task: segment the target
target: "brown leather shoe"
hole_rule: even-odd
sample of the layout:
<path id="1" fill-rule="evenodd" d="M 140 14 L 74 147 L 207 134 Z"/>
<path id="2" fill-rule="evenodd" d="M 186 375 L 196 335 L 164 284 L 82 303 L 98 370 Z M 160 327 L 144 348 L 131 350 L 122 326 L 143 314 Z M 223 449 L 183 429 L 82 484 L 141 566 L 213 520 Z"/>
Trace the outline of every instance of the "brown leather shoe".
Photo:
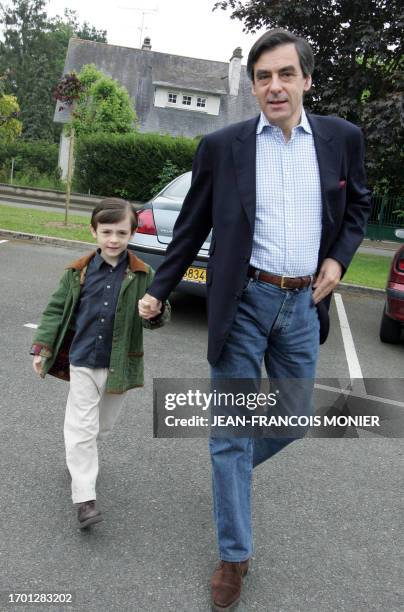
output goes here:
<path id="1" fill-rule="evenodd" d="M 91 500 L 79 504 L 78 509 L 78 515 L 79 528 L 81 529 L 85 528 L 102 521 L 103 519 L 101 512 L 97 510 L 95 500 Z"/>
<path id="2" fill-rule="evenodd" d="M 211 585 L 213 606 L 213 610 L 217 610 L 221 612 L 234 609 L 238 604 L 240 597 L 242 588 L 243 578 L 248 572 L 249 560 L 242 562 L 227 562 L 222 560 L 216 568 L 212 576 Z"/>

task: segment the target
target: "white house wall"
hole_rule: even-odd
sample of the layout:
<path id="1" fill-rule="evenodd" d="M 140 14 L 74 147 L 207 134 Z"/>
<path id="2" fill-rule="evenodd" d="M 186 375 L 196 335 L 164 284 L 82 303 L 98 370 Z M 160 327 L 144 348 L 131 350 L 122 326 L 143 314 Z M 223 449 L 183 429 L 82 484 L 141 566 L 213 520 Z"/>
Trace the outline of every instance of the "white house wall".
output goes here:
<path id="1" fill-rule="evenodd" d="M 220 95 L 208 94 L 201 92 L 178 90 L 174 88 L 169 88 L 155 87 L 154 106 L 160 108 L 173 108 L 177 110 L 200 113 L 218 116 L 220 109 Z M 206 98 L 206 107 L 204 108 L 197 107 L 197 98 Z M 168 94 L 170 93 L 177 94 L 177 103 L 170 103 L 168 100 Z M 184 95 L 191 97 L 191 105 L 189 106 L 181 104 Z"/>

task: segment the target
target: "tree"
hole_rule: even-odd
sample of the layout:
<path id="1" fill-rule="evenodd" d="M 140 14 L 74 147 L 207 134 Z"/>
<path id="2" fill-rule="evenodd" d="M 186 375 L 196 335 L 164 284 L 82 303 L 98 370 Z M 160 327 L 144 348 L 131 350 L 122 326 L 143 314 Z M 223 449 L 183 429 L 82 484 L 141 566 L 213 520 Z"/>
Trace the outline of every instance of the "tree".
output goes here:
<path id="1" fill-rule="evenodd" d="M 76 105 L 84 88 L 83 84 L 80 81 L 75 73 L 67 74 L 60 80 L 54 92 L 54 97 L 58 104 L 65 104 L 70 108 L 73 118 Z M 70 134 L 68 158 L 68 166 L 66 187 L 65 220 L 64 222 L 67 226 L 70 204 L 73 173 L 75 138 L 75 131 L 73 126 L 70 126 Z M 62 110 L 63 106 L 59 108 Z"/>
<path id="2" fill-rule="evenodd" d="M 0 142 L 10 142 L 16 139 L 21 134 L 22 128 L 22 123 L 18 120 L 19 112 L 19 106 L 17 100 L 14 96 L 3 94 L 0 91 Z"/>
<path id="3" fill-rule="evenodd" d="M 2 75 L 0 78 L 0 142 L 11 142 L 21 134 L 22 129 L 22 125 L 18 118 L 20 113 L 20 109 L 16 97 L 4 93 L 4 82 L 7 75 Z"/>
<path id="4" fill-rule="evenodd" d="M 398 194 L 404 192 L 403 154 L 404 134 L 404 107 L 402 99 L 404 64 L 402 33 L 404 22 L 404 3 L 400 0 L 333 0 L 320 3 L 316 0 L 300 0 L 299 4 L 291 0 L 256 0 L 252 3 L 239 0 L 224 0 L 215 3 L 214 9 L 232 10 L 231 17 L 244 21 L 244 31 L 254 32 L 263 27 L 271 28 L 282 27 L 306 38 L 312 46 L 317 65 L 313 75 L 314 86 L 305 103 L 312 111 L 321 114 L 337 114 L 361 126 L 364 130 L 367 143 L 367 165 L 370 182 L 376 189 Z"/>
<path id="5" fill-rule="evenodd" d="M 78 96 L 72 118 L 71 125 L 78 137 L 95 133 L 128 133 L 134 131 L 137 117 L 132 105 L 130 97 L 126 89 L 111 78 L 98 71 L 94 65 L 85 65 L 77 76 L 82 88 Z"/>
<path id="6" fill-rule="evenodd" d="M 93 65 L 85 65 L 79 74 L 72 73 L 64 75 L 55 89 L 54 94 L 59 110 L 63 110 L 66 106 L 70 108 L 71 118 L 67 128 L 70 137 L 69 146 L 69 157 L 67 177 L 65 224 L 67 224 L 70 201 L 74 155 L 75 138 L 96 133 L 124 134 L 134 130 L 136 118 L 136 114 L 132 106 L 127 90 L 111 78 L 106 76 Z"/>
<path id="7" fill-rule="evenodd" d="M 56 140 L 61 128 L 53 124 L 54 105 L 52 92 L 62 73 L 69 40 L 74 34 L 94 40 L 106 41 L 106 32 L 97 30 L 86 23 L 80 25 L 75 12 L 65 11 L 64 17 L 48 18 L 45 10 L 46 0 L 12 0 L 10 7 L 0 3 L 0 22 L 4 27 L 4 40 L 0 44 L 0 73 L 8 69 L 9 75 L 6 85 L 7 93 L 16 96 L 20 104 L 24 138 Z"/>
<path id="8" fill-rule="evenodd" d="M 67 42 L 73 35 L 84 40 L 91 40 L 91 41 L 107 43 L 107 30 L 98 30 L 85 21 L 81 25 L 79 22 L 77 12 L 69 9 L 65 9 L 63 19 L 59 16 L 55 18 L 51 22 L 56 31 L 59 30 L 66 30 L 67 36 Z"/>
<path id="9" fill-rule="evenodd" d="M 25 131 L 30 131 L 32 119 L 32 112 L 40 111 L 36 104 L 31 104 L 31 99 L 33 92 L 32 88 L 37 70 L 38 61 L 42 56 L 44 41 L 44 34 L 46 30 L 46 13 L 42 10 L 45 4 L 44 0 L 13 0 L 13 6 L 9 8 L 0 5 L 1 16 L 0 21 L 5 27 L 4 32 L 4 42 L 0 45 L 1 69 L 7 69 L 9 76 L 6 86 L 9 94 L 17 95 L 21 108 L 21 116 Z"/>

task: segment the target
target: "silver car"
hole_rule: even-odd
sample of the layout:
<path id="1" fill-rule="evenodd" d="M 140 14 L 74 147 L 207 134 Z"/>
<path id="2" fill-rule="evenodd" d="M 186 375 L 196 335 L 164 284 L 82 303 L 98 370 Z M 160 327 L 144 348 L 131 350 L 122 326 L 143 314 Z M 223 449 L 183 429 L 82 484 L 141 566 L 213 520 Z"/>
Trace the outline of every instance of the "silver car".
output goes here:
<path id="1" fill-rule="evenodd" d="M 137 255 L 156 270 L 163 260 L 168 244 L 172 241 L 173 228 L 178 216 L 185 197 L 190 187 L 191 181 L 191 172 L 187 172 L 172 181 L 152 199 L 148 202 L 137 212 L 138 220 L 138 228 L 130 240 L 128 247 Z M 200 250 L 195 260 L 187 270 L 182 280 L 175 289 L 178 291 L 206 296 L 206 270 L 211 233 Z"/>

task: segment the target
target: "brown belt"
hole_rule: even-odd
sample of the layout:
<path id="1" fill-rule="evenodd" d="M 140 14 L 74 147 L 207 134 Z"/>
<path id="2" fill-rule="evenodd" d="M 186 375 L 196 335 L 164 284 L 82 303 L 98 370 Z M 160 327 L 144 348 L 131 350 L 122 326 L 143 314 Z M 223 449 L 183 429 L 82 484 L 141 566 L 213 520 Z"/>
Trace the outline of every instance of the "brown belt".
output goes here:
<path id="1" fill-rule="evenodd" d="M 287 289 L 301 289 L 310 286 L 315 279 L 315 276 L 309 275 L 311 276 L 290 277 L 275 275 L 267 273 L 268 272 L 258 270 L 251 266 L 248 267 L 248 276 L 257 280 L 275 285 Z"/>

